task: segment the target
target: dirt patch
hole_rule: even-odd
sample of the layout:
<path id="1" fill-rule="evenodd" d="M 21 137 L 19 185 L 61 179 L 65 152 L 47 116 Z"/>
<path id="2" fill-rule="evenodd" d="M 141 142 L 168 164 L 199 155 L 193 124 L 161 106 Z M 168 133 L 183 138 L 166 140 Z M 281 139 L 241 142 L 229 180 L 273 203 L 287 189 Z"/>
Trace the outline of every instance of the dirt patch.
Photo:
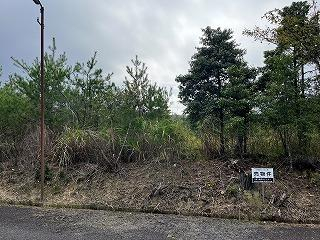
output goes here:
<path id="1" fill-rule="evenodd" d="M 290 172 L 280 164 L 274 164 L 281 167 L 275 167 L 276 180 L 274 184 L 265 185 L 265 198 L 263 199 L 258 185 L 249 190 L 242 190 L 239 171 L 249 172 L 251 167 L 246 162 L 230 160 L 221 160 L 219 161 L 199 161 L 195 162 L 185 161 L 177 163 L 155 161 L 143 164 L 131 163 L 124 166 L 116 173 L 108 173 L 101 171 L 97 165 L 88 164 L 79 166 L 73 169 L 63 170 L 52 166 L 53 178 L 47 182 L 46 191 L 46 200 L 45 204 L 53 206 L 74 206 L 104 209 L 127 209 L 150 212 L 164 212 L 190 215 L 198 215 L 233 218 L 248 220 L 266 220 L 305 223 L 320 223 L 320 194 L 319 187 L 310 180 L 308 173 Z M 39 195 L 39 185 L 33 174 L 16 169 L 8 169 L 0 172 L 0 200 L 15 202 L 37 202 Z"/>

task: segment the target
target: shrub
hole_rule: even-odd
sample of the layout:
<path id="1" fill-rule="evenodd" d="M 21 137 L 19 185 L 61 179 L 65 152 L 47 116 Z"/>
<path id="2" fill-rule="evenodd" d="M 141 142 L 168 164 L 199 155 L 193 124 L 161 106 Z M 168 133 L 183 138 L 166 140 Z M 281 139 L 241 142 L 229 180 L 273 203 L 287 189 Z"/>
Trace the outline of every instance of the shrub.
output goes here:
<path id="1" fill-rule="evenodd" d="M 237 184 L 233 183 L 233 184 L 228 185 L 226 189 L 226 192 L 229 197 L 238 197 L 241 191 L 239 184 Z"/>
<path id="2" fill-rule="evenodd" d="M 17 93 L 12 89 L 10 85 L 7 85 L 0 89 L 0 137 L 15 139 L 19 138 L 24 133 L 26 124 L 29 124 L 32 110 L 31 109 L 31 105 L 23 95 Z"/>
<path id="3" fill-rule="evenodd" d="M 278 136 L 275 132 L 274 130 L 265 126 L 263 127 L 258 124 L 254 126 L 253 126 L 250 132 L 250 134 L 248 144 L 248 149 L 250 154 L 253 155 L 267 156 L 273 158 L 273 157 L 277 157 L 283 155 L 283 148 L 280 140 Z"/>

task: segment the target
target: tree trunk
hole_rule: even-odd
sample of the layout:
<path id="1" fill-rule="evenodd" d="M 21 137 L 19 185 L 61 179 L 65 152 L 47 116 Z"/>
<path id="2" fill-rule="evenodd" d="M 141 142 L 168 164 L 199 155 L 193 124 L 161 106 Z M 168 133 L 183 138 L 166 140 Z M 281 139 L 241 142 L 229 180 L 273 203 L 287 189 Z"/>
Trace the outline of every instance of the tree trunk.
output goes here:
<path id="1" fill-rule="evenodd" d="M 236 155 L 241 157 L 247 153 L 247 147 L 248 123 L 248 114 L 247 114 L 243 116 L 242 115 L 243 121 L 243 125 L 240 126 L 238 130 L 237 143 L 235 147 L 235 153 Z"/>
<path id="2" fill-rule="evenodd" d="M 290 155 L 289 152 L 289 146 L 288 135 L 287 128 L 288 127 L 284 126 L 284 129 L 279 129 L 279 133 L 283 147 L 285 157 L 288 157 Z"/>
<path id="3" fill-rule="evenodd" d="M 309 143 L 307 134 L 308 130 L 306 121 L 304 115 L 303 105 L 301 105 L 301 100 L 303 101 L 305 98 L 305 76 L 304 65 L 302 65 L 301 68 L 300 90 L 300 94 L 298 97 L 298 127 L 298 131 L 299 149 L 301 154 L 303 155 L 307 154 L 307 151 Z"/>
<path id="4" fill-rule="evenodd" d="M 235 147 L 235 155 L 241 157 L 242 159 L 243 151 L 243 147 L 244 139 L 242 134 L 238 133 L 237 142 L 236 146 Z"/>
<path id="5" fill-rule="evenodd" d="M 300 154 L 306 154 L 307 150 L 306 145 L 308 144 L 307 141 L 307 130 L 302 111 L 301 106 L 300 100 L 303 99 L 305 89 L 304 82 L 304 67 L 302 64 L 301 68 L 301 72 L 300 87 L 299 84 L 299 76 L 298 74 L 295 78 L 294 84 L 295 92 L 295 107 L 297 123 L 296 125 L 297 129 L 298 145 L 298 147 Z M 298 73 L 299 68 L 296 54 L 296 50 L 294 48 L 293 57 L 293 62 L 294 68 Z"/>
<path id="6" fill-rule="evenodd" d="M 305 98 L 305 76 L 304 65 L 302 65 L 301 68 L 301 79 L 300 83 L 301 93 L 301 97 L 304 98 Z"/>
<path id="7" fill-rule="evenodd" d="M 244 129 L 243 144 L 243 154 L 247 154 L 247 147 L 248 133 L 249 123 L 248 116 L 247 114 L 244 118 Z"/>
<path id="8" fill-rule="evenodd" d="M 220 119 L 220 154 L 223 155 L 225 154 L 225 136 L 224 131 L 225 131 L 224 127 L 225 129 L 224 122 L 224 115 L 222 107 L 220 110 L 219 121 Z"/>
<path id="9" fill-rule="evenodd" d="M 225 132 L 224 125 L 224 112 L 222 107 L 220 105 L 219 111 L 220 129 L 220 155 L 224 155 L 225 153 L 225 137 L 224 130 Z M 222 95 L 222 83 L 219 72 L 217 75 L 219 76 L 217 77 L 218 83 L 218 92 L 217 94 L 219 99 L 221 99 Z"/>

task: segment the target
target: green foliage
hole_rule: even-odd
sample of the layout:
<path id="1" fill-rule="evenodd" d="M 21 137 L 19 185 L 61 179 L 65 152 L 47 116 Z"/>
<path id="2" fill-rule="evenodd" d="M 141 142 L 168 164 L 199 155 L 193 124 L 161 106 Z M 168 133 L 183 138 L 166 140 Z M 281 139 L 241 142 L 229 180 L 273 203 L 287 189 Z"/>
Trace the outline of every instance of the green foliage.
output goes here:
<path id="1" fill-rule="evenodd" d="M 260 193 L 257 191 L 244 191 L 244 192 L 243 196 L 245 201 L 249 204 L 250 204 L 252 208 L 261 208 L 263 206 L 263 202 Z"/>
<path id="2" fill-rule="evenodd" d="M 53 46 L 50 48 L 51 52 L 45 54 L 45 118 L 47 126 L 52 129 L 62 130 L 63 126 L 68 126 L 97 129 L 106 121 L 110 121 L 112 109 L 114 104 L 114 98 L 116 90 L 114 84 L 110 82 L 111 74 L 107 74 L 104 78 L 102 69 L 97 68 L 96 53 L 86 64 L 78 63 L 73 67 L 68 65 L 65 53 L 56 57 L 56 50 L 55 41 L 53 41 Z M 11 82 L 15 90 L 26 97 L 32 106 L 33 114 L 33 119 L 38 119 L 40 64 L 37 58 L 31 66 L 22 60 L 13 59 L 15 64 L 26 74 L 22 75 L 15 74 L 11 76 Z"/>
<path id="3" fill-rule="evenodd" d="M 180 83 L 180 91 L 179 95 L 182 101 L 187 107 L 185 111 L 193 124 L 203 120 L 209 116 L 217 118 L 218 122 L 216 129 L 220 132 L 220 153 L 224 154 L 225 149 L 224 138 L 224 131 L 226 106 L 224 92 L 225 89 L 229 80 L 228 72 L 228 68 L 241 63 L 242 57 L 245 51 L 239 48 L 232 38 L 232 30 L 221 30 L 220 28 L 214 29 L 208 27 L 203 30 L 203 35 L 201 39 L 201 46 L 197 48 L 197 52 L 193 56 L 190 63 L 190 68 L 188 74 L 177 76 L 176 81 Z"/>
<path id="4" fill-rule="evenodd" d="M 62 54 L 56 57 L 56 50 L 55 41 L 53 41 L 53 45 L 50 49 L 51 53 L 46 53 L 44 58 L 45 64 L 45 117 L 47 126 L 51 128 L 60 128 L 69 118 L 69 112 L 66 108 L 66 85 L 71 73 L 71 67 L 67 65 L 67 58 L 65 54 Z M 39 111 L 40 81 L 40 63 L 38 58 L 30 66 L 24 61 L 13 58 L 14 64 L 16 66 L 24 73 L 23 75 L 17 74 L 13 74 L 10 78 L 12 84 L 15 90 L 26 97 L 32 106 L 33 116 L 34 119 L 38 119 Z"/>
<path id="5" fill-rule="evenodd" d="M 230 124 L 237 134 L 237 142 L 236 146 L 235 153 L 239 155 L 246 154 L 247 152 L 247 141 L 250 119 L 252 110 L 256 105 L 256 86 L 255 81 L 257 73 L 256 74 L 256 69 L 248 67 L 246 62 L 236 65 L 232 66 L 228 69 L 229 81 L 224 90 L 225 101 L 230 117 L 228 124 L 230 127 Z"/>
<path id="6" fill-rule="evenodd" d="M 256 69 L 248 67 L 246 62 L 241 64 L 232 66 L 228 69 L 229 82 L 224 90 L 224 94 L 229 111 L 235 116 L 244 117 L 249 114 L 250 110 L 255 106 L 255 90 L 256 92 L 255 79 L 257 74 Z"/>
<path id="7" fill-rule="evenodd" d="M 1 88 L 1 84 L 2 80 L 1 82 L 2 72 L 2 66 L 0 64 L 0 86 Z"/>
<path id="8" fill-rule="evenodd" d="M 320 186 L 320 173 L 318 172 L 314 172 L 316 173 L 311 173 L 310 180 L 311 183 L 316 185 Z"/>
<path id="9" fill-rule="evenodd" d="M 58 138 L 55 144 L 54 149 L 53 160 L 59 163 L 60 166 L 68 168 L 76 165 L 85 163 L 96 164 L 108 171 L 111 171 L 117 168 L 120 159 L 119 146 L 118 141 L 113 138 L 107 138 L 99 132 L 89 130 L 75 129 L 66 129 Z"/>
<path id="10" fill-rule="evenodd" d="M 221 109 L 224 109 L 223 98 L 222 92 L 228 80 L 228 76 L 227 72 L 228 68 L 239 63 L 244 52 L 244 50 L 238 49 L 236 44 L 232 39 L 232 30 L 213 29 L 208 27 L 203 30 L 203 36 L 201 39 L 201 45 L 203 46 L 197 48 L 197 53 L 195 53 L 191 60 L 189 72 L 185 75 L 181 75 L 176 78 L 176 81 L 180 83 L 180 93 L 179 95 L 182 101 L 187 107 L 186 112 L 193 123 L 203 119 L 207 116 L 220 116 Z"/>
<path id="11" fill-rule="evenodd" d="M 68 129 L 61 134 L 55 143 L 53 159 L 63 167 L 71 167 L 76 165 L 85 163 L 96 164 L 108 171 L 113 171 L 117 169 L 121 163 L 131 161 L 150 161 L 155 159 L 168 161 L 181 160 L 193 160 L 198 159 L 201 155 L 201 142 L 197 136 L 189 129 L 185 123 L 181 121 L 163 120 L 159 121 L 155 120 L 147 120 L 140 118 L 140 120 L 136 120 L 135 124 L 131 125 L 126 129 L 116 129 L 110 128 L 101 132 L 77 129 Z"/>
<path id="12" fill-rule="evenodd" d="M 180 160 L 185 159 L 193 160 L 198 159 L 201 155 L 201 142 L 199 138 L 190 129 L 185 122 L 177 120 L 174 121 L 170 119 L 165 119 L 160 121 L 152 121 L 147 123 L 144 128 L 143 131 L 147 136 L 148 141 L 153 144 L 155 148 L 160 148 L 156 152 L 163 153 L 162 157 L 168 160 L 173 159 Z"/>
<path id="13" fill-rule="evenodd" d="M 275 43 L 276 49 L 265 53 L 265 66 L 262 70 L 262 75 L 259 81 L 259 86 L 262 93 L 259 97 L 259 107 L 271 126 L 278 132 L 282 142 L 285 155 L 289 156 L 292 152 L 291 149 L 296 149 L 295 153 L 305 155 L 310 154 L 310 146 L 311 142 L 310 135 L 313 126 L 319 117 L 319 113 L 318 108 L 319 102 L 317 97 L 319 93 L 318 85 L 320 65 L 319 62 L 319 44 L 320 38 L 319 11 L 314 1 L 311 5 L 306 1 L 294 2 L 289 6 L 266 13 L 264 17 L 274 26 L 274 28 L 247 30 L 244 33 L 257 39 Z M 315 67 L 315 69 L 308 73 L 305 69 L 311 69 Z M 296 141 L 295 145 L 291 144 Z"/>
<path id="14" fill-rule="evenodd" d="M 45 83 L 46 126 L 53 131 L 52 135 L 56 137 L 53 152 L 48 153 L 56 163 L 66 167 L 87 163 L 100 166 L 109 171 L 115 171 L 122 162 L 137 160 L 145 161 L 156 160 L 176 161 L 184 159 L 194 160 L 206 155 L 210 158 L 227 154 L 234 154 L 241 158 L 252 155 L 263 156 L 268 160 L 284 155 L 292 160 L 292 155 L 312 156 L 320 156 L 319 146 L 320 114 L 319 47 L 320 41 L 319 12 L 317 8 L 307 2 L 294 2 L 289 6 L 269 12 L 265 16 L 274 28 L 246 30 L 247 35 L 276 44 L 275 50 L 265 52 L 265 66 L 257 70 L 246 63 L 243 58 L 245 52 L 233 39 L 231 30 L 214 29 L 209 27 L 203 29 L 200 45 L 191 59 L 187 74 L 178 76 L 176 80 L 180 85 L 180 98 L 186 106 L 186 113 L 196 134 L 182 118 L 170 117 L 169 104 L 170 92 L 149 80 L 147 65 L 136 56 L 126 68 L 127 73 L 123 87 L 116 87 L 111 78 L 113 73 L 105 74 L 101 68 L 97 67 L 97 52 L 85 63 L 69 64 L 66 54 L 57 55 L 55 40 L 45 55 Z M 21 60 L 13 59 L 14 63 L 23 73 L 10 75 L 10 83 L 0 87 L 0 157 L 5 158 L 25 143 L 21 140 L 28 126 L 37 124 L 39 117 L 39 93 L 40 64 L 37 58 L 31 65 Z M 33 144 L 31 159 L 36 159 L 37 144 Z M 235 187 L 230 185 L 230 195 L 236 195 Z M 39 143 L 35 136 L 32 143 Z"/>
<path id="15" fill-rule="evenodd" d="M 131 60 L 133 67 L 126 66 L 127 74 L 130 76 L 125 78 L 125 87 L 123 91 L 124 104 L 128 114 L 132 117 L 132 116 L 145 117 L 151 119 L 167 117 L 169 114 L 168 104 L 169 98 L 169 92 L 164 88 L 158 87 L 156 83 L 152 84 L 149 79 L 147 72 L 147 68 L 145 64 L 138 59 L 138 55 L 134 60 Z"/>
<path id="16" fill-rule="evenodd" d="M 241 192 L 241 190 L 239 184 L 231 183 L 233 184 L 228 185 L 226 189 L 226 193 L 229 197 L 233 197 L 237 198 Z"/>
<path id="17" fill-rule="evenodd" d="M 127 128 L 122 127 L 114 130 L 114 132 L 120 140 L 121 143 L 125 145 L 127 149 L 131 149 L 135 159 L 142 160 L 160 159 L 161 160 L 179 160 L 186 159 L 193 160 L 198 159 L 201 155 L 201 148 L 202 144 L 200 140 L 184 121 L 180 120 L 173 120 L 168 118 L 153 120 L 149 120 L 141 117 L 133 120 Z"/>
<path id="18" fill-rule="evenodd" d="M 53 170 L 49 168 L 49 167 L 46 163 L 45 170 L 45 182 L 49 182 L 53 180 L 54 174 Z M 35 174 L 35 180 L 39 182 L 41 181 L 41 179 L 40 166 L 36 169 Z"/>
<path id="19" fill-rule="evenodd" d="M 30 124 L 31 112 L 31 105 L 27 98 L 23 95 L 16 92 L 14 90 L 10 84 L 8 84 L 0 88 L 0 137 L 8 138 L 9 136 L 14 138 L 21 136 L 25 129 Z"/>
<path id="20" fill-rule="evenodd" d="M 264 158 L 266 157 L 272 160 L 282 155 L 283 155 L 284 151 L 283 146 L 280 140 L 279 135 L 276 131 L 265 122 L 261 122 L 259 123 L 255 123 L 252 127 L 251 125 L 250 133 L 248 139 L 248 151 L 253 157 Z M 260 160 L 264 160 L 262 159 L 257 159 Z"/>
<path id="21" fill-rule="evenodd" d="M 270 42 L 275 44 L 281 48 L 287 50 L 291 50 L 301 61 L 306 63 L 309 62 L 315 64 L 320 71 L 319 56 L 320 31 L 319 18 L 319 9 L 318 9 L 315 1 L 309 3 L 306 1 L 301 1 L 297 2 L 293 2 L 290 6 L 287 6 L 282 9 L 276 9 L 268 12 L 263 16 L 275 27 L 271 28 L 271 27 L 264 29 L 257 27 L 252 30 L 245 29 L 244 34 L 253 37 L 257 40 Z"/>
<path id="22" fill-rule="evenodd" d="M 262 70 L 262 75 L 260 79 L 260 85 L 264 85 L 263 93 L 260 97 L 259 101 L 260 107 L 263 112 L 267 117 L 272 126 L 279 126 L 289 124 L 294 121 L 295 111 L 296 106 L 295 105 L 296 99 L 294 82 L 297 76 L 297 73 L 293 65 L 293 60 L 291 56 L 286 54 L 278 54 L 275 50 L 270 52 L 266 52 L 265 56 L 266 58 L 265 62 L 265 66 Z"/>
<path id="23" fill-rule="evenodd" d="M 293 2 L 291 6 L 285 7 L 277 12 L 278 16 L 280 17 L 278 22 L 279 26 L 276 30 L 278 42 L 278 45 L 286 49 L 293 48 L 294 53 L 302 60 L 300 61 L 312 62 L 316 64 L 319 68 L 319 56 L 320 50 L 317 46 L 320 42 L 319 10 L 316 9 L 316 5 L 313 6 L 306 1 L 301 1 L 299 2 Z"/>
<path id="24" fill-rule="evenodd" d="M 265 52 L 265 67 L 261 70 L 262 74 L 259 80 L 259 85 L 263 86 L 262 93 L 259 97 L 260 109 L 267 122 L 278 132 L 281 139 L 284 151 L 284 154 L 288 156 L 290 153 L 290 142 L 291 142 L 289 130 L 293 128 L 299 119 L 303 117 L 298 112 L 296 88 L 295 82 L 298 73 L 295 69 L 292 56 L 288 54 L 280 53 L 276 51 Z"/>
<path id="25" fill-rule="evenodd" d="M 97 62 L 95 53 L 93 57 L 85 64 L 77 63 L 74 68 L 70 82 L 67 87 L 66 94 L 67 102 L 69 109 L 73 115 L 74 125 L 83 128 L 98 129 L 105 121 L 109 122 L 114 106 L 115 90 L 116 92 L 115 85 L 109 81 L 112 75 L 113 74 L 108 74 L 104 78 L 102 69 L 96 67 Z"/>

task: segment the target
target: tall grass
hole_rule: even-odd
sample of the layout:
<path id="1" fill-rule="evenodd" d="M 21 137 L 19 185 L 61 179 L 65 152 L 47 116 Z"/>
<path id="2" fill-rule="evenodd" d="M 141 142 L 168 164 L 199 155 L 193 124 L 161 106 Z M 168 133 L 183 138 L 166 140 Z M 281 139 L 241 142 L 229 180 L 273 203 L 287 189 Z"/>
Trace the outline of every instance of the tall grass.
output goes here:
<path id="1" fill-rule="evenodd" d="M 195 159 L 200 157 L 201 153 L 201 141 L 187 126 L 183 121 L 173 121 L 169 119 L 158 121 L 150 121 L 141 119 L 129 125 L 125 128 L 107 128 L 101 131 L 96 131 L 76 129 L 66 129 L 56 140 L 53 152 L 53 161 L 63 167 L 73 166 L 77 164 L 88 163 L 97 164 L 109 171 L 113 171 L 117 169 L 121 163 L 132 161 L 148 161 L 155 160 L 163 161 Z"/>
<path id="2" fill-rule="evenodd" d="M 248 140 L 248 152 L 250 155 L 261 156 L 265 156 L 271 158 L 275 158 L 280 156 L 284 154 L 283 148 L 280 137 L 279 137 L 278 133 L 274 131 L 271 127 L 266 128 L 265 126 L 263 127 L 257 124 L 258 125 L 253 125 L 250 130 Z"/>

